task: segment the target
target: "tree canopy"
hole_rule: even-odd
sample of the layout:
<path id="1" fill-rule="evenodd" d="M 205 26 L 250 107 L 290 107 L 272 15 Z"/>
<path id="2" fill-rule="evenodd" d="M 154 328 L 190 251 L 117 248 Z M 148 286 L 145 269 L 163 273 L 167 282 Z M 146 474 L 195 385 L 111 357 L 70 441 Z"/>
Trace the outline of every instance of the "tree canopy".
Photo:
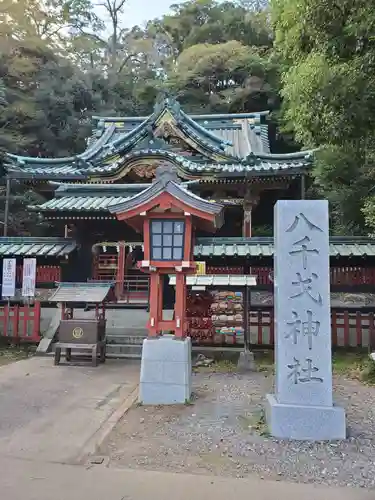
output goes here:
<path id="1" fill-rule="evenodd" d="M 309 195 L 326 197 L 331 203 L 333 229 L 336 233 L 366 234 L 375 230 L 374 160 L 375 156 L 375 11 L 367 0 L 237 0 L 232 1 L 190 0 L 172 6 L 169 14 L 150 21 L 144 26 L 125 27 L 125 0 L 104 0 L 100 13 L 92 0 L 0 0 L 0 150 L 21 154 L 60 157 L 82 151 L 90 131 L 92 115 L 144 115 L 150 113 L 158 93 L 163 90 L 174 93 L 187 112 L 239 112 L 269 110 L 282 135 L 302 147 L 316 149 L 316 160 Z"/>
<path id="2" fill-rule="evenodd" d="M 283 112 L 284 126 L 295 133 L 296 140 L 306 147 L 319 148 L 316 154 L 315 187 L 318 193 L 328 198 L 331 203 L 335 228 L 338 232 L 360 234 L 366 231 L 363 209 L 369 210 L 372 186 L 374 182 L 375 135 L 375 12 L 370 2 L 363 0 L 353 2 L 346 0 L 329 2 L 325 0 L 272 0 L 271 9 L 275 38 L 275 50 L 283 67 L 282 85 L 280 90 L 283 101 Z"/>

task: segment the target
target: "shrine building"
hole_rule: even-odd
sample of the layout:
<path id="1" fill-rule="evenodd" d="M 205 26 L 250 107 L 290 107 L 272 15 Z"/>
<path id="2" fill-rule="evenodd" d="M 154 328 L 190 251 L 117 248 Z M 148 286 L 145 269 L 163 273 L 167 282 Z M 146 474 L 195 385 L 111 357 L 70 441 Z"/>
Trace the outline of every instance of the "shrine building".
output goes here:
<path id="1" fill-rule="evenodd" d="M 162 97 L 155 105 L 153 113 L 147 117 L 93 117 L 93 131 L 85 151 L 75 156 L 63 158 L 42 158 L 7 155 L 6 168 L 9 179 L 21 179 L 46 198 L 46 202 L 28 208 L 54 224 L 54 237 L 0 237 L 0 257 L 15 256 L 19 259 L 17 269 L 18 283 L 22 274 L 22 258 L 35 256 L 37 260 L 37 285 L 39 301 L 46 302 L 57 281 L 85 282 L 90 281 L 115 282 L 116 307 L 149 308 L 149 274 L 139 267 L 144 257 L 143 237 L 134 227 L 117 218 L 113 208 L 146 191 L 155 180 L 156 169 L 161 166 L 171 167 L 177 174 L 181 191 L 210 203 L 224 205 L 224 222 L 213 236 L 202 227 L 196 230 L 193 251 L 198 270 L 188 278 L 188 333 L 194 345 L 242 346 L 246 340 L 251 345 L 273 345 L 273 206 L 278 199 L 304 199 L 314 160 L 313 151 L 284 154 L 271 153 L 267 111 L 241 114 L 187 115 L 175 99 Z M 373 329 L 375 270 L 375 242 L 366 238 L 332 237 L 330 241 L 333 341 L 338 345 L 366 345 Z M 169 309 L 173 307 L 175 276 L 165 276 L 163 287 L 164 308 Z M 173 246 L 173 238 L 164 238 L 159 251 L 164 260 L 172 259 L 178 249 Z M 248 276 L 255 277 L 256 284 L 248 286 Z"/>

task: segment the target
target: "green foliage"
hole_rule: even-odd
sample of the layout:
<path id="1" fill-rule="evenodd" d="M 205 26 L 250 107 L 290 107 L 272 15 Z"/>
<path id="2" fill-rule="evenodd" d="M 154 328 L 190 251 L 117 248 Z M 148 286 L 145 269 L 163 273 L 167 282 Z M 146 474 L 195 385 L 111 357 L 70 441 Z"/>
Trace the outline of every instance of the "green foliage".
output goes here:
<path id="1" fill-rule="evenodd" d="M 330 201 L 334 232 L 342 234 L 362 234 L 375 229 L 374 161 L 375 152 L 375 11 L 369 1 L 334 0 L 271 0 L 269 7 L 267 0 L 190 0 L 173 6 L 170 14 L 149 22 L 146 27 L 124 28 L 126 0 L 108 0 L 103 4 L 104 14 L 98 12 L 92 0 L 17 0 L 0 0 L 0 151 L 8 151 L 21 154 L 57 157 L 74 154 L 84 149 L 93 114 L 145 115 L 149 113 L 160 90 L 167 90 L 177 96 L 185 110 L 192 112 L 244 112 L 272 109 L 275 122 L 281 121 L 288 146 L 293 137 L 304 147 L 317 148 L 313 185 L 309 195 L 326 197 Z M 27 227 L 17 227 L 17 213 L 23 214 L 23 208 L 14 206 L 15 218 L 12 223 L 16 231 L 28 231 Z M 15 195 L 28 199 L 24 187 L 15 186 Z"/>
<path id="2" fill-rule="evenodd" d="M 169 83 L 171 89 L 188 108 L 190 103 L 194 106 L 206 107 L 212 111 L 225 111 L 230 112 L 255 111 L 267 109 L 275 97 L 275 90 L 269 82 L 273 82 L 276 78 L 277 72 L 275 67 L 268 57 L 263 55 L 259 49 L 243 45 L 237 41 L 231 41 L 223 44 L 203 44 L 192 46 L 181 53 L 173 70 L 170 74 Z"/>
<path id="3" fill-rule="evenodd" d="M 375 385 L 375 362 L 369 357 L 368 353 L 352 353 L 339 351 L 334 353 L 332 361 L 333 363 L 333 370 L 335 374 L 340 375 L 359 380 L 369 385 Z"/>
<path id="4" fill-rule="evenodd" d="M 275 46 L 284 68 L 281 95 L 283 99 L 283 118 L 286 131 L 295 131 L 295 138 L 304 146 L 320 148 L 315 171 L 316 190 L 331 202 L 334 228 L 336 232 L 359 234 L 366 232 L 363 208 L 374 180 L 375 82 L 375 39 L 373 35 L 375 24 L 375 12 L 369 2 L 343 0 L 332 2 L 325 0 L 273 0 L 271 4 L 275 35 Z"/>
<path id="5" fill-rule="evenodd" d="M 8 230 L 8 236 L 36 236 L 44 234 L 49 225 L 46 221 L 41 221 L 37 213 L 29 211 L 28 206 L 43 203 L 45 199 L 29 186 L 23 183 L 16 181 L 12 181 L 9 207 Z M 6 193 L 6 187 L 4 179 L 0 180 L 0 220 L 4 222 L 4 216 Z"/>
<path id="6" fill-rule="evenodd" d="M 3 81 L 0 103 L 3 107 L 0 119 L 1 134 L 0 145 L 9 152 L 28 155 L 61 157 L 82 151 L 91 126 L 90 119 L 92 114 L 107 114 L 144 115 L 151 112 L 159 91 L 164 88 L 176 93 L 187 110 L 249 111 L 262 110 L 277 101 L 278 81 L 278 68 L 271 56 L 272 36 L 266 14 L 251 2 L 220 2 L 213 0 L 191 0 L 173 8 L 173 14 L 151 22 L 146 28 L 134 27 L 130 30 L 123 27 L 125 0 L 109 0 L 104 7 L 106 17 L 99 18 L 90 0 L 51 0 L 46 4 L 36 0 L 0 0 L 0 18 L 0 77 Z"/>
<path id="7" fill-rule="evenodd" d="M 191 0 L 172 6 L 173 14 L 164 16 L 159 20 L 153 21 L 149 27 L 156 26 L 157 30 L 165 33 L 173 48 L 175 54 L 178 55 L 188 48 L 200 44 L 223 44 L 233 40 L 237 41 L 244 45 L 253 46 L 251 45 L 272 47 L 272 39 L 270 31 L 267 25 L 267 18 L 265 12 L 258 10 L 251 9 L 252 6 L 245 3 L 228 1 L 220 2 L 213 0 Z"/>
<path id="8" fill-rule="evenodd" d="M 275 104 L 279 84 L 277 67 L 272 59 L 272 34 L 268 21 L 267 12 L 260 10 L 257 2 L 219 2 L 215 0 L 192 0 L 172 6 L 173 13 L 151 22 L 147 26 L 148 36 L 152 36 L 158 49 L 165 57 L 161 62 L 164 69 L 164 85 L 179 98 L 185 109 L 192 112 L 200 110 L 207 112 L 234 112 L 263 110 Z"/>

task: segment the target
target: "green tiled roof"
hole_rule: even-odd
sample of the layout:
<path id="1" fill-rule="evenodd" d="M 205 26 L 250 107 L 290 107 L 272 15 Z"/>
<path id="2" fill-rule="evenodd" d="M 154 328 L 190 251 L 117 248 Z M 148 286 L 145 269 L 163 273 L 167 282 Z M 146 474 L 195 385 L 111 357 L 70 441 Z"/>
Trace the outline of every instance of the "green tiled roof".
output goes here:
<path id="1" fill-rule="evenodd" d="M 60 283 L 57 289 L 49 299 L 50 302 L 63 303 L 80 303 L 84 302 L 89 303 L 101 303 L 105 300 L 114 284 L 106 282 L 96 283 L 76 283 L 68 282 L 66 283 Z"/>
<path id="2" fill-rule="evenodd" d="M 15 176 L 20 175 L 32 179 L 84 180 L 94 176 L 113 175 L 118 169 L 142 156 L 147 156 L 169 160 L 186 173 L 195 176 L 209 174 L 214 177 L 218 175 L 243 175 L 251 172 L 257 175 L 282 172 L 293 173 L 299 169 L 308 168 L 311 164 L 311 152 L 306 151 L 292 155 L 271 155 L 269 151 L 267 126 L 264 122 L 265 113 L 255 113 L 232 115 L 186 115 L 175 100 L 166 99 L 156 106 L 153 114 L 144 118 L 95 118 L 97 125 L 95 140 L 90 142 L 87 150 L 76 156 L 61 158 L 35 158 L 8 154 L 5 162 L 9 172 Z M 182 132 L 200 145 L 200 154 L 196 157 L 186 157 L 158 147 L 162 147 L 160 140 L 153 138 L 153 131 L 158 119 L 166 109 L 171 113 Z"/>
<path id="3" fill-rule="evenodd" d="M 22 172 L 33 177 L 50 179 L 54 178 L 65 180 L 75 179 L 80 180 L 94 176 L 114 174 L 118 169 L 137 158 L 144 156 L 169 160 L 184 172 L 198 176 L 210 174 L 214 176 L 220 175 L 235 175 L 242 176 L 248 173 L 256 175 L 272 174 L 290 174 L 297 173 L 302 169 L 307 169 L 312 166 L 311 155 L 310 151 L 303 152 L 291 155 L 275 155 L 271 154 L 251 155 L 243 161 L 210 163 L 195 162 L 189 158 L 168 151 L 156 149 L 148 149 L 135 151 L 125 155 L 118 160 L 108 163 L 103 161 L 95 164 L 90 164 L 84 168 L 68 164 L 63 165 L 37 164 L 31 164 L 26 167 L 20 167 Z"/>
<path id="4" fill-rule="evenodd" d="M 272 237 L 236 238 L 197 238 L 194 250 L 194 254 L 197 259 L 203 258 L 218 257 L 272 257 L 274 250 Z M 66 255 L 72 252 L 77 246 L 74 240 L 67 238 L 41 237 L 42 238 L 28 237 L 0 237 L 0 256 L 59 256 Z M 330 253 L 331 257 L 375 257 L 375 239 L 350 237 L 330 237 Z"/>
<path id="5" fill-rule="evenodd" d="M 83 211 L 87 212 L 96 211 L 108 211 L 109 205 L 116 205 L 129 199 L 129 197 L 115 196 L 106 197 L 74 196 L 65 196 L 67 197 L 56 198 L 48 201 L 39 206 L 29 207 L 35 210 L 42 211 Z"/>
<path id="6" fill-rule="evenodd" d="M 119 204 L 150 187 L 151 184 L 65 184 L 51 183 L 59 186 L 55 193 L 55 198 L 47 201 L 40 205 L 28 207 L 35 211 L 45 212 L 52 211 L 63 211 L 96 212 L 104 212 L 109 211 L 110 206 Z M 186 184 L 181 185 L 186 186 Z"/>
<path id="7" fill-rule="evenodd" d="M 151 184 L 62 184 L 51 182 L 59 187 L 55 192 L 55 198 L 40 205 L 28 207 L 31 209 L 39 212 L 53 211 L 75 211 L 98 212 L 109 211 L 110 206 L 122 203 L 135 195 L 148 188 Z M 175 158 L 180 162 L 182 168 L 191 172 L 195 167 L 202 175 L 204 183 L 212 180 L 206 177 L 208 173 L 214 171 L 218 174 L 216 178 L 223 178 L 252 175 L 256 175 L 260 172 L 278 172 L 282 174 L 288 173 L 289 174 L 303 165 L 302 162 L 291 157 L 285 163 L 281 163 L 278 159 L 274 161 L 269 160 L 261 164 L 251 166 L 243 164 L 229 165 L 214 165 L 196 164 L 182 157 Z M 180 184 L 182 186 L 189 189 L 192 184 L 201 182 L 196 180 Z M 99 171 L 102 173 L 109 171 L 109 167 L 104 167 Z M 169 152 L 168 157 L 173 158 Z"/>
<path id="8" fill-rule="evenodd" d="M 196 258 L 221 256 L 234 257 L 272 257 L 274 252 L 273 238 L 255 238 L 197 238 L 194 250 L 194 254 Z M 375 239 L 348 237 L 330 237 L 330 253 L 331 257 L 352 257 L 375 256 Z"/>
<path id="9" fill-rule="evenodd" d="M 263 112 L 234 114 L 184 115 L 188 119 L 192 120 L 192 125 L 199 130 L 200 133 L 210 132 L 224 143 L 228 154 L 242 158 L 251 152 L 269 152 L 268 126 L 265 119 L 269 113 L 267 110 Z M 119 139 L 126 133 L 133 131 L 143 123 L 149 117 L 93 117 L 93 120 L 95 129 L 91 141 L 93 142 L 109 127 L 115 125 L 116 129 L 115 136 Z"/>
<path id="10" fill-rule="evenodd" d="M 31 257 L 40 256 L 52 256 L 57 257 L 67 255 L 71 253 L 75 249 L 77 245 L 74 240 L 67 238 L 56 238 L 42 237 L 38 238 L 34 237 L 0 237 L 0 256 L 27 256 Z"/>

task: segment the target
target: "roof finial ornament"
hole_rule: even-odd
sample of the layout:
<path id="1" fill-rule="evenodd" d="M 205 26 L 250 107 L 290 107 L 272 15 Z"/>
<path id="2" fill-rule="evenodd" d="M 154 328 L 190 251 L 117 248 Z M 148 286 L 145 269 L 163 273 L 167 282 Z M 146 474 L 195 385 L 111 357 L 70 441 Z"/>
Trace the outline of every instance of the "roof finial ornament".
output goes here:
<path id="1" fill-rule="evenodd" d="M 165 186 L 170 182 L 181 183 L 177 175 L 177 171 L 176 167 L 169 162 L 163 161 L 157 168 L 155 172 L 155 182 L 158 182 Z"/>
<path id="2" fill-rule="evenodd" d="M 168 108 L 172 109 L 177 114 L 180 110 L 180 105 L 173 94 L 167 89 L 163 89 L 159 92 L 159 96 L 155 104 L 154 111 L 155 113 L 159 113 L 164 108 Z"/>
<path id="3" fill-rule="evenodd" d="M 250 166 L 260 165 L 260 160 L 258 156 L 254 154 L 255 153 L 251 151 L 246 157 L 243 162 L 244 163 Z"/>

